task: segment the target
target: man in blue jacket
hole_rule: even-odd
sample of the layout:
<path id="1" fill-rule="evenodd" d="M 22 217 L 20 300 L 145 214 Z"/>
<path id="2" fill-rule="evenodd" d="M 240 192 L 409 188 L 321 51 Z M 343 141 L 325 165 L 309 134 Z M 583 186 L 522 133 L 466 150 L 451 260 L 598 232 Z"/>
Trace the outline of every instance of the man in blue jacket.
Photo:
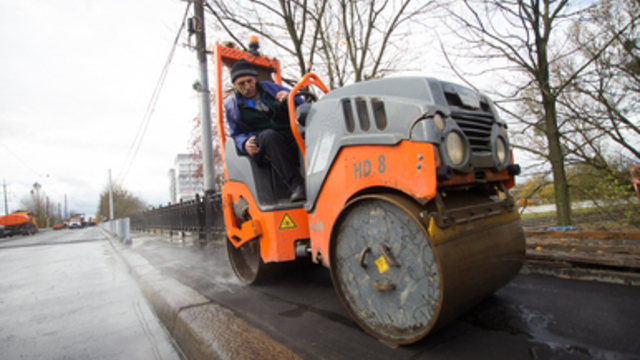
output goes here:
<path id="1" fill-rule="evenodd" d="M 290 127 L 288 112 L 285 108 L 280 108 L 280 104 L 287 101 L 289 90 L 281 85 L 266 81 L 258 82 L 258 74 L 248 61 L 241 59 L 234 64 L 231 69 L 231 80 L 236 91 L 224 103 L 228 123 L 233 137 L 238 148 L 242 153 L 252 156 L 259 163 L 267 159 L 274 167 L 292 192 L 290 201 L 294 202 L 306 200 L 304 181 L 297 168 L 299 163 L 298 156 L 298 147 Z M 297 106 L 305 102 L 297 96 L 294 101 Z"/>

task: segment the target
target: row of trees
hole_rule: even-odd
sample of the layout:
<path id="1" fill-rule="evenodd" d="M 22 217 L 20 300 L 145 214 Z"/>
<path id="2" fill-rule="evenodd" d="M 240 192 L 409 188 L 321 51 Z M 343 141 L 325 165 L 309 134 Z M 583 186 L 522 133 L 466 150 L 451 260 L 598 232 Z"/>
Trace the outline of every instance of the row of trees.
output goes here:
<path id="1" fill-rule="evenodd" d="M 581 186 L 572 174 L 590 172 L 602 178 L 623 179 L 628 162 L 640 162 L 638 106 L 640 93 L 640 38 L 637 24 L 640 18 L 640 6 L 636 0 L 598 0 L 594 2 L 571 0 L 388 0 L 384 1 L 366 0 L 238 0 L 231 8 L 227 1 L 209 0 L 207 7 L 215 22 L 215 30 L 233 38 L 241 47 L 249 34 L 258 34 L 275 46 L 289 76 L 296 77 L 312 70 L 321 74 L 333 89 L 354 81 L 361 81 L 409 68 L 416 59 L 424 58 L 425 52 L 410 42 L 428 36 L 432 38 L 430 50 L 438 46 L 460 79 L 470 85 L 485 84 L 478 89 L 492 96 L 508 120 L 514 146 L 529 153 L 535 160 L 528 170 L 541 172 L 543 178 L 551 175 L 559 225 L 571 225 L 571 198 L 579 199 Z M 624 196 L 632 196 L 631 189 L 623 185 Z"/>
<path id="2" fill-rule="evenodd" d="M 21 200 L 21 210 L 26 210 L 33 213 L 39 227 L 47 227 L 52 221 L 59 220 L 64 221 L 65 216 L 77 213 L 74 209 L 65 214 L 63 213 L 61 203 L 51 202 L 40 184 L 36 182 L 33 186 L 28 195 Z M 114 218 L 118 218 L 125 217 L 133 213 L 139 212 L 146 209 L 146 204 L 127 190 L 118 185 L 113 188 Z M 96 216 L 100 220 L 109 218 L 109 208 L 108 187 L 105 187 L 100 196 L 100 200 Z"/>
<path id="3" fill-rule="evenodd" d="M 113 211 L 114 219 L 126 217 L 131 214 L 146 210 L 147 206 L 145 203 L 128 190 L 117 184 L 112 187 Z M 107 219 L 110 219 L 109 187 L 106 185 L 101 193 L 98 208 L 96 214 L 96 218 L 100 221 Z"/>
<path id="4" fill-rule="evenodd" d="M 53 203 L 49 202 L 46 194 L 42 189 L 42 185 L 36 182 L 31 189 L 28 196 L 23 197 L 20 202 L 21 210 L 26 210 L 34 214 L 37 225 L 44 228 L 47 224 L 47 218 L 51 217 L 59 219 L 62 215 L 58 208 L 60 207 Z"/>
<path id="5" fill-rule="evenodd" d="M 38 227 L 46 227 L 53 221 L 58 220 L 62 220 L 65 215 L 62 208 L 62 204 L 51 200 L 43 189 L 41 184 L 40 185 L 38 182 L 34 183 L 27 196 L 23 197 L 20 202 L 21 210 L 25 210 L 34 214 Z"/>
<path id="6" fill-rule="evenodd" d="M 633 187 L 630 172 L 620 166 L 621 170 L 616 171 L 610 168 L 600 172 L 597 168 L 584 164 L 567 167 L 567 172 L 571 201 L 590 201 L 603 206 L 614 203 L 621 205 L 629 205 L 629 210 L 637 212 L 637 200 L 633 195 Z M 512 190 L 512 196 L 521 199 L 521 204 L 553 204 L 555 200 L 555 193 L 552 179 L 541 172 L 529 177 L 526 182 L 518 185 Z"/>

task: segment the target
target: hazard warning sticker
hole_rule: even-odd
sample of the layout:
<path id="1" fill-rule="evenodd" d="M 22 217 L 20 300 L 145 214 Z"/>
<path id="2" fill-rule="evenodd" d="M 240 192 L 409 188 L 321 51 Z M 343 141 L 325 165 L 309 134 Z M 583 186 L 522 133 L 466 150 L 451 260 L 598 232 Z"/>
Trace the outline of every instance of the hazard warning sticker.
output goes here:
<path id="1" fill-rule="evenodd" d="M 293 221 L 290 216 L 286 213 L 285 213 L 280 224 L 279 229 L 280 230 L 286 230 L 293 229 L 297 228 L 296 224 Z"/>
<path id="2" fill-rule="evenodd" d="M 381 274 L 389 270 L 389 266 L 385 259 L 381 255 L 381 257 L 375 260 L 375 262 L 378 268 L 380 274 Z"/>

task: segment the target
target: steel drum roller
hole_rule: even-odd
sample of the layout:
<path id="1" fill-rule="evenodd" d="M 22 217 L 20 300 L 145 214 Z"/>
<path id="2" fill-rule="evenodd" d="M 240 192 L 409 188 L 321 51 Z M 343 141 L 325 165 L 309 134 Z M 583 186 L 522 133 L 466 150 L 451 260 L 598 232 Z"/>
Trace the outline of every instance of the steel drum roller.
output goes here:
<path id="1" fill-rule="evenodd" d="M 334 240 L 331 247 L 331 272 L 333 281 L 340 299 L 358 324 L 370 334 L 384 341 L 395 344 L 409 344 L 419 340 L 428 333 L 454 319 L 510 281 L 520 270 L 524 256 L 525 242 L 517 211 L 508 212 L 444 229 L 438 227 L 432 219 L 424 219 L 424 208 L 409 198 L 393 194 L 366 195 L 350 202 L 343 211 L 334 229 Z"/>

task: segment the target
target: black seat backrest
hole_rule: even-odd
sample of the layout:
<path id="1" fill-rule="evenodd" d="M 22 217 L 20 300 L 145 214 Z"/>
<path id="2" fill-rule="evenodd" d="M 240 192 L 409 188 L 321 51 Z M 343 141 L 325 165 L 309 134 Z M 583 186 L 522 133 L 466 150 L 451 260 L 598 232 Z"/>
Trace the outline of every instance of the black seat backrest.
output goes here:
<path id="1" fill-rule="evenodd" d="M 304 126 L 306 126 L 306 122 L 307 116 L 311 108 L 312 104 L 308 103 L 304 103 L 296 108 L 296 119 L 298 123 Z"/>

